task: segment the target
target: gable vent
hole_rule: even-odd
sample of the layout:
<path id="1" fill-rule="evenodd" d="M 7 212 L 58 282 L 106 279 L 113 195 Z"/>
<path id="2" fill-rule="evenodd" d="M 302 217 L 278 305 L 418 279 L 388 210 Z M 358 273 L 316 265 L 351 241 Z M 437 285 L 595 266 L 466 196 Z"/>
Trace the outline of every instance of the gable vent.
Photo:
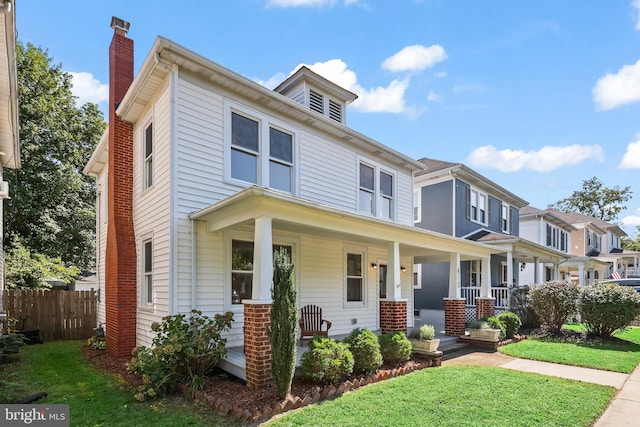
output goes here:
<path id="1" fill-rule="evenodd" d="M 342 122 L 342 109 L 340 104 L 330 99 L 329 104 L 329 116 L 330 118 L 339 122 Z"/>
<path id="2" fill-rule="evenodd" d="M 314 91 L 310 91 L 310 108 L 315 111 L 321 114 L 324 114 L 323 101 L 323 95 L 318 93 Z"/>

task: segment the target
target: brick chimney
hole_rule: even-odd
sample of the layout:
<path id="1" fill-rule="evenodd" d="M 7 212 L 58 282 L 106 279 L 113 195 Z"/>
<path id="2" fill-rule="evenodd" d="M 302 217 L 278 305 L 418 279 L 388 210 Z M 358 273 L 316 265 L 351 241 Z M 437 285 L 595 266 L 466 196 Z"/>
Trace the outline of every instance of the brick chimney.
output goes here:
<path id="1" fill-rule="evenodd" d="M 132 202 L 133 186 L 133 126 L 116 115 L 115 111 L 122 100 L 133 80 L 133 40 L 127 38 L 129 23 L 113 16 L 111 24 L 114 32 L 109 51 L 109 135 L 108 192 L 108 222 L 105 270 L 106 348 L 111 355 L 118 357 L 129 356 L 136 343 L 136 313 L 137 309 L 136 264 L 136 246 L 133 222 Z"/>

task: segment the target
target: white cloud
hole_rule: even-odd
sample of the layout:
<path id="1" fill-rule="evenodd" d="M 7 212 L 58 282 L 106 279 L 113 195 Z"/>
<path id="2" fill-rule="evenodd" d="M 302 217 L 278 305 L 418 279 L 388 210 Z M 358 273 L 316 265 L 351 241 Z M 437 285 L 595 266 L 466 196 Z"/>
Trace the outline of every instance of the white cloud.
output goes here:
<path id="1" fill-rule="evenodd" d="M 477 148 L 467 157 L 466 162 L 472 166 L 498 170 L 502 172 L 513 172 L 525 169 L 529 169 L 538 172 L 546 172 L 577 164 L 589 159 L 592 159 L 603 162 L 603 149 L 598 145 L 587 146 L 574 144 L 567 146 L 546 146 L 537 151 L 529 151 L 505 149 L 499 150 L 492 146 L 488 145 Z"/>
<path id="2" fill-rule="evenodd" d="M 632 8 L 634 8 L 635 9 L 634 14 L 634 18 L 636 22 L 635 28 L 636 30 L 640 30 L 640 0 L 633 0 L 631 4 Z"/>
<path id="3" fill-rule="evenodd" d="M 637 136 L 637 141 L 628 144 L 627 149 L 618 167 L 618 168 L 623 169 L 640 169 L 640 133 Z"/>
<path id="4" fill-rule="evenodd" d="M 607 111 L 634 102 L 640 101 L 640 60 L 634 64 L 624 66 L 615 74 L 607 74 L 599 79 L 592 91 L 594 101 L 598 110 Z"/>
<path id="5" fill-rule="evenodd" d="M 634 213 L 631 214 L 621 219 L 621 223 L 626 227 L 635 227 L 640 226 L 640 207 L 635 209 Z"/>
<path id="6" fill-rule="evenodd" d="M 287 77 L 285 74 L 280 72 L 269 78 L 268 80 L 264 81 L 257 78 L 253 79 L 255 82 L 270 89 L 274 89 L 276 87 L 286 79 Z"/>
<path id="7" fill-rule="evenodd" d="M 72 77 L 73 86 L 71 90 L 74 96 L 78 97 L 77 102 L 79 106 L 89 102 L 98 104 L 109 99 L 109 87 L 107 83 L 102 83 L 94 77 L 91 73 L 85 72 L 68 72 Z"/>
<path id="8" fill-rule="evenodd" d="M 434 45 L 427 47 L 420 45 L 412 45 L 404 48 L 395 54 L 385 60 L 382 64 L 382 68 L 393 72 L 408 71 L 418 71 L 432 67 L 438 63 L 447 59 L 447 55 L 443 47 L 439 45 Z"/>
<path id="9" fill-rule="evenodd" d="M 429 102 L 430 101 L 438 101 L 441 99 L 440 95 L 435 92 L 432 90 L 430 90 L 427 98 Z"/>

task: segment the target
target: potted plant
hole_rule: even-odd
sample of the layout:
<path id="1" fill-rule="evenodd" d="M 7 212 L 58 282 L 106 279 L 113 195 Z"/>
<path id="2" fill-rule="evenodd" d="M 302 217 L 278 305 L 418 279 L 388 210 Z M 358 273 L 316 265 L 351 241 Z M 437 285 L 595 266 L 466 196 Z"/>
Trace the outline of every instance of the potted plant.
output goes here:
<path id="1" fill-rule="evenodd" d="M 468 330 L 470 338 L 475 339 L 487 341 L 492 341 L 496 342 L 500 340 L 499 339 L 501 333 L 501 329 L 493 328 L 491 326 L 486 320 L 481 319 L 470 323 L 468 326 Z"/>
<path id="2" fill-rule="evenodd" d="M 413 351 L 420 351 L 433 352 L 437 351 L 440 341 L 440 339 L 435 339 L 435 329 L 433 325 L 424 324 L 419 329 L 415 329 L 410 335 L 409 339 L 412 345 Z"/>

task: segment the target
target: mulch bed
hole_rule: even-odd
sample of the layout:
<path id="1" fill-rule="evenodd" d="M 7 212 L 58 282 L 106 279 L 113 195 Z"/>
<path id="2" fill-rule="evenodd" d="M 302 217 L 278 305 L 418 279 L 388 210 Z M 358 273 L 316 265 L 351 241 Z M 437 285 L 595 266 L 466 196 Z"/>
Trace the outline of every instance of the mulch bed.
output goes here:
<path id="1" fill-rule="evenodd" d="M 350 376 L 340 383 L 335 385 L 321 386 L 306 381 L 298 377 L 294 377 L 290 398 L 284 400 L 277 397 L 274 384 L 259 388 L 251 388 L 245 385 L 243 381 L 221 370 L 214 371 L 207 379 L 205 389 L 195 397 L 224 415 L 230 414 L 244 422 L 253 422 L 265 419 L 283 412 L 334 397 L 365 385 L 401 375 L 417 370 L 432 366 L 434 362 L 429 358 L 414 354 L 407 363 L 392 365 L 383 365 L 376 373 L 365 376 Z M 114 358 L 104 350 L 96 350 L 89 347 L 83 346 L 84 356 L 99 368 L 115 374 L 134 389 L 141 385 L 141 377 L 127 372 L 125 365 L 131 358 Z M 186 393 L 186 387 L 178 387 L 181 392 Z"/>

